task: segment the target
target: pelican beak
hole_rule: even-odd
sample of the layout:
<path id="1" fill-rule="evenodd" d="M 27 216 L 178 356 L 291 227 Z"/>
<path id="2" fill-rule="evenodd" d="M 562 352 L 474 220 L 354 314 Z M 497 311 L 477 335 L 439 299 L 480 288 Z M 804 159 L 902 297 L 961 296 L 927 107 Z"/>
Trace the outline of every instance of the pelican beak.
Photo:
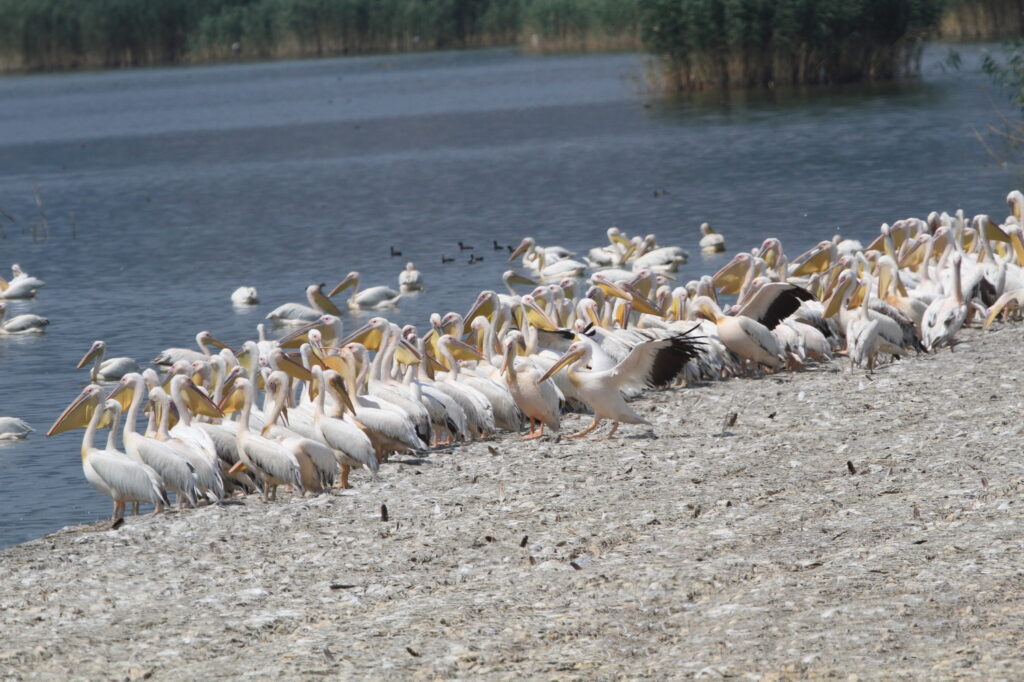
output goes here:
<path id="1" fill-rule="evenodd" d="M 1024 243 L 1020 229 L 1016 229 L 1010 233 L 1010 243 L 1013 249 L 1016 263 L 1020 266 L 1024 266 Z"/>
<path id="2" fill-rule="evenodd" d="M 625 245 L 626 249 L 622 255 L 618 260 L 619 264 L 625 263 L 634 256 L 636 252 L 638 247 L 638 243 L 630 242 L 627 241 Z"/>
<path id="3" fill-rule="evenodd" d="M 241 461 L 237 461 L 226 473 L 227 475 L 232 476 L 247 470 L 247 466 Z"/>
<path id="4" fill-rule="evenodd" d="M 879 298 L 884 300 L 888 295 L 893 279 L 890 268 L 885 266 L 879 266 L 877 294 Z"/>
<path id="5" fill-rule="evenodd" d="M 299 348 L 303 343 L 308 342 L 308 332 L 317 329 L 321 329 L 327 325 L 319 320 L 297 328 L 278 339 L 278 346 L 282 348 Z"/>
<path id="6" fill-rule="evenodd" d="M 555 362 L 539 380 L 539 384 L 550 378 L 563 368 L 582 357 L 585 351 L 582 349 L 567 351 L 567 352 Z"/>
<path id="7" fill-rule="evenodd" d="M 400 339 L 395 352 L 395 357 L 400 364 L 407 365 L 415 365 L 421 363 L 422 359 L 418 351 L 405 339 Z"/>
<path id="8" fill-rule="evenodd" d="M 334 389 L 338 397 L 341 401 L 345 409 L 354 415 L 355 413 L 355 409 L 350 397 L 345 387 L 343 380 L 338 376 L 330 378 L 329 383 L 330 387 Z"/>
<path id="9" fill-rule="evenodd" d="M 898 262 L 899 269 L 915 269 L 923 259 L 924 253 L 922 246 L 923 242 L 916 240 L 905 249 Z"/>
<path id="10" fill-rule="evenodd" d="M 98 393 L 90 390 L 92 386 L 85 389 L 64 411 L 46 433 L 46 438 L 76 428 L 85 428 L 88 424 L 99 403 Z"/>
<path id="11" fill-rule="evenodd" d="M 448 344 L 449 349 L 455 359 L 465 361 L 480 361 L 485 358 L 476 348 L 452 337 Z"/>
<path id="12" fill-rule="evenodd" d="M 346 374 L 349 370 L 348 364 L 344 357 L 340 355 L 326 355 L 320 360 L 325 369 L 331 369 L 341 374 Z"/>
<path id="13" fill-rule="evenodd" d="M 127 410 L 131 402 L 134 395 L 134 389 L 129 387 L 128 385 L 119 383 L 107 396 L 106 400 L 114 399 L 121 405 L 123 410 Z"/>
<path id="14" fill-rule="evenodd" d="M 837 285 L 833 291 L 831 297 L 827 300 L 824 308 L 823 317 L 827 318 L 835 316 L 839 312 L 842 305 L 842 301 L 853 280 Z"/>
<path id="15" fill-rule="evenodd" d="M 557 324 L 544 310 L 539 307 L 535 301 L 523 302 L 526 309 L 526 316 L 529 324 L 543 331 L 554 331 L 559 328 Z"/>
<path id="16" fill-rule="evenodd" d="M 645 296 L 640 293 L 633 285 L 625 284 L 622 289 L 631 294 L 631 301 L 633 309 L 640 313 L 653 315 L 659 317 L 665 317 L 665 312 L 661 309 L 655 303 Z"/>
<path id="17" fill-rule="evenodd" d="M 848 309 L 853 309 L 861 305 L 868 291 L 868 285 L 865 283 L 857 287 L 852 296 L 848 305 Z"/>
<path id="18" fill-rule="evenodd" d="M 295 379 L 306 382 L 311 381 L 311 375 L 310 371 L 287 355 L 283 354 L 277 358 L 277 366 L 289 376 Z"/>
<path id="19" fill-rule="evenodd" d="M 739 293 L 747 270 L 750 265 L 750 261 L 745 259 L 741 259 L 734 257 L 731 261 L 712 276 L 712 284 L 724 294 L 734 295 Z"/>
<path id="20" fill-rule="evenodd" d="M 530 246 L 529 242 L 524 239 L 509 256 L 507 262 L 511 262 L 526 252 Z"/>
<path id="21" fill-rule="evenodd" d="M 233 385 L 230 391 L 226 393 L 217 408 L 224 416 L 241 410 L 244 406 L 244 401 L 245 397 L 243 391 L 237 386 Z"/>
<path id="22" fill-rule="evenodd" d="M 607 296 L 618 298 L 628 301 L 631 300 L 631 295 L 623 289 L 617 284 L 612 282 L 599 274 L 595 274 L 592 279 L 593 284 L 597 287 Z"/>
<path id="23" fill-rule="evenodd" d="M 225 396 L 229 394 L 233 389 L 235 381 L 240 377 L 243 370 L 239 367 L 234 367 L 225 378 L 224 384 L 222 388 L 222 391 Z"/>
<path id="24" fill-rule="evenodd" d="M 613 233 L 610 238 L 610 244 L 614 245 L 617 244 L 623 247 L 629 249 L 631 246 L 634 251 L 635 249 L 635 245 L 627 239 L 620 233 Z"/>
<path id="25" fill-rule="evenodd" d="M 472 322 L 478 317 L 483 316 L 490 320 L 495 310 L 494 301 L 496 296 L 479 296 L 476 301 L 464 318 L 464 323 L 466 328 L 471 328 Z"/>
<path id="26" fill-rule="evenodd" d="M 207 394 L 199 389 L 193 381 L 187 381 L 184 387 L 183 396 L 186 404 L 193 414 L 205 416 L 212 418 L 221 418 L 224 416 L 212 401 Z"/>
<path id="27" fill-rule="evenodd" d="M 322 308 L 323 310 L 332 315 L 341 316 L 342 314 L 340 310 L 329 298 L 322 293 L 322 289 L 312 294 L 312 298 L 316 304 Z"/>
<path id="28" fill-rule="evenodd" d="M 796 277 L 809 275 L 827 270 L 831 263 L 831 253 L 829 249 L 818 247 L 807 252 L 807 258 L 800 263 L 789 275 Z"/>
<path id="29" fill-rule="evenodd" d="M 329 292 L 328 297 L 332 297 L 356 284 L 358 282 L 358 278 L 351 273 L 344 278 Z M 340 313 L 331 313 L 336 314 L 340 315 Z"/>
<path id="30" fill-rule="evenodd" d="M 379 350 L 383 334 L 380 329 L 370 324 L 365 324 L 338 343 L 338 347 L 343 347 L 351 343 L 360 343 L 369 350 Z"/>
<path id="31" fill-rule="evenodd" d="M 230 346 L 209 334 L 207 341 L 209 344 L 220 348 L 229 350 L 233 350 Z"/>
<path id="32" fill-rule="evenodd" d="M 985 237 L 989 240 L 1004 243 L 1010 243 L 1010 236 L 994 222 L 986 216 L 983 220 L 983 228 Z"/>
<path id="33" fill-rule="evenodd" d="M 84 367 L 94 358 L 95 358 L 99 351 L 101 346 L 94 344 L 89 350 L 82 358 L 76 366 L 76 369 L 80 369 Z"/>

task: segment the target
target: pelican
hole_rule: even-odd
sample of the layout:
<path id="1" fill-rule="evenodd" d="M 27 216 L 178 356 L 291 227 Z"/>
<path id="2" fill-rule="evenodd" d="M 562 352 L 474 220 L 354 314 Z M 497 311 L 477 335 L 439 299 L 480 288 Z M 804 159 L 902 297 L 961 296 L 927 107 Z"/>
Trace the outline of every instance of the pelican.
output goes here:
<path id="1" fill-rule="evenodd" d="M 170 366 L 179 361 L 184 361 L 190 364 L 197 360 L 206 360 L 213 354 L 208 345 L 215 346 L 224 349 L 230 350 L 229 346 L 216 338 L 208 331 L 200 331 L 195 338 L 201 352 L 185 348 L 169 348 L 164 350 L 153 359 L 153 364 L 164 366 Z"/>
<path id="2" fill-rule="evenodd" d="M 127 391 L 127 399 L 130 400 L 123 431 L 123 441 L 126 453 L 133 460 L 151 467 L 159 476 L 164 488 L 176 493 L 177 507 L 194 506 L 201 495 L 195 476 L 195 469 L 190 463 L 165 443 L 153 438 L 135 432 L 136 418 L 146 391 L 146 381 L 140 373 L 130 373 L 123 376 L 108 398 L 117 398 Z M 123 399 L 118 402 L 124 403 Z"/>
<path id="3" fill-rule="evenodd" d="M 412 262 L 408 262 L 404 270 L 400 273 L 398 278 L 401 292 L 406 292 L 421 291 L 423 288 L 423 281 L 421 273 L 417 270 Z"/>
<path id="4" fill-rule="evenodd" d="M 242 403 L 241 413 L 237 427 L 237 437 L 240 462 L 235 468 L 247 467 L 256 473 L 263 482 L 262 501 L 276 500 L 276 490 L 278 485 L 291 485 L 298 490 L 303 491 L 300 465 L 294 454 L 278 442 L 254 433 L 250 429 L 250 418 L 255 398 L 256 388 L 253 382 L 245 378 L 240 378 L 235 381 L 232 393 L 227 399 L 235 402 L 240 395 Z"/>
<path id="5" fill-rule="evenodd" d="M 530 420 L 530 431 L 522 440 L 530 440 L 542 437 L 545 425 L 552 431 L 560 431 L 560 403 L 558 391 L 552 382 L 539 380 L 542 373 L 531 367 L 516 368 L 517 349 L 525 350 L 526 346 L 522 332 L 514 331 L 507 335 L 505 341 L 504 360 L 501 371 L 511 394 L 523 414 Z M 541 427 L 535 433 L 535 422 Z"/>
<path id="6" fill-rule="evenodd" d="M 338 415 L 343 415 L 345 408 L 354 413 L 354 408 L 349 400 L 342 381 L 336 372 L 329 370 L 326 375 L 319 366 L 313 366 L 312 371 L 313 380 L 319 388 L 314 402 L 313 425 L 323 442 L 337 453 L 338 462 L 341 466 L 341 476 L 340 487 L 349 488 L 348 477 L 352 467 L 369 469 L 374 480 L 378 479 L 379 462 L 372 443 L 364 431 L 354 424 L 339 417 L 329 416 L 325 413 L 325 399 L 329 388 L 335 392 Z"/>
<path id="7" fill-rule="evenodd" d="M 700 225 L 700 230 L 703 235 L 699 243 L 703 252 L 710 253 L 724 252 L 726 248 L 724 237 L 712 229 L 710 223 L 705 222 Z"/>
<path id="8" fill-rule="evenodd" d="M 953 347 L 953 338 L 963 325 L 967 316 L 967 304 L 963 295 L 961 279 L 961 267 L 962 255 L 958 252 L 952 255 L 952 292 L 944 297 L 937 298 L 930 303 L 925 311 L 922 321 L 922 342 L 929 351 L 944 345 Z"/>
<path id="9" fill-rule="evenodd" d="M 354 288 L 348 299 L 348 307 L 353 310 L 363 310 L 387 308 L 397 306 L 401 294 L 385 286 L 376 286 L 360 291 L 360 274 L 354 271 L 349 273 L 330 292 L 328 296 L 332 297 L 349 288 Z"/>
<path id="10" fill-rule="evenodd" d="M 232 304 L 236 306 L 243 306 L 254 305 L 259 303 L 258 293 L 256 288 L 251 286 L 241 286 L 232 292 L 231 299 Z"/>
<path id="11" fill-rule="evenodd" d="M 43 317 L 32 314 L 26 314 L 18 315 L 10 319 L 6 319 L 7 307 L 5 303 L 0 302 L 0 335 L 18 335 L 32 333 L 41 333 L 45 331 L 45 327 L 49 324 L 49 320 Z"/>
<path id="12" fill-rule="evenodd" d="M 125 374 L 133 372 L 140 372 L 141 370 L 137 362 L 130 357 L 117 357 L 104 360 L 106 345 L 103 340 L 96 340 L 77 365 L 75 369 L 80 369 L 86 366 L 90 360 L 94 360 L 94 365 L 90 372 L 90 381 L 95 382 L 119 381 Z"/>
<path id="13" fill-rule="evenodd" d="M 328 297 L 323 294 L 324 284 L 311 284 L 306 289 L 306 295 L 309 306 L 298 303 L 286 303 L 279 306 L 266 315 L 266 319 L 271 320 L 279 325 L 305 325 L 315 321 L 325 314 L 340 316 L 341 312 Z"/>
<path id="14" fill-rule="evenodd" d="M 0 277 L 0 299 L 11 299 L 30 298 L 35 296 L 37 290 L 46 284 L 45 282 L 22 271 L 18 264 L 12 264 L 12 277 L 9 282 Z"/>
<path id="15" fill-rule="evenodd" d="M 610 370 L 586 370 L 594 349 L 589 343 L 574 342 L 560 359 L 540 378 L 541 383 L 566 366 L 567 376 L 594 414 L 591 424 L 579 432 L 566 438 L 581 438 L 592 432 L 605 418 L 614 421 L 611 431 L 601 440 L 607 440 L 614 436 L 621 422 L 650 425 L 649 421 L 637 414 L 628 406 L 621 392 L 623 387 L 640 383 L 652 386 L 663 385 L 676 376 L 687 362 L 696 357 L 701 342 L 687 333 L 648 341 L 635 345 L 627 357 Z"/>
<path id="16" fill-rule="evenodd" d="M 98 491 L 112 498 L 114 505 L 112 521 L 123 518 L 126 502 L 145 502 L 154 504 L 156 513 L 169 502 L 156 471 L 127 457 L 115 449 L 116 430 L 121 410 L 120 404 L 110 399 L 100 408 L 100 387 L 90 384 L 59 418 L 50 433 L 86 425 L 86 429 L 81 448 L 83 472 L 87 481 Z M 106 450 L 101 450 L 92 446 L 101 419 L 108 413 L 114 417 Z"/>
<path id="17" fill-rule="evenodd" d="M 288 414 L 287 408 L 289 384 L 289 377 L 284 371 L 277 370 L 267 373 L 265 380 L 267 394 L 272 400 L 272 407 L 266 412 L 265 423 L 260 435 L 273 437 L 287 450 L 293 454 L 300 466 L 303 491 L 317 493 L 328 489 L 334 485 L 340 458 L 336 457 L 336 452 L 319 438 L 308 438 L 289 427 L 283 427 L 276 424 L 278 417 Z"/>
<path id="18" fill-rule="evenodd" d="M 34 430 L 27 422 L 19 418 L 13 417 L 0 417 L 0 441 L 25 439 Z"/>
<path id="19" fill-rule="evenodd" d="M 185 435 L 180 429 L 174 436 L 169 431 L 169 425 L 171 398 L 160 386 L 151 389 L 149 393 L 150 399 L 156 406 L 160 415 L 156 439 L 190 464 L 193 470 L 193 476 L 200 494 L 211 502 L 216 502 L 224 497 L 224 488 L 217 460 L 216 451 L 210 438 L 205 431 L 196 429 L 194 434 Z M 200 447 L 197 443 L 205 439 L 206 447 Z M 186 410 L 180 413 L 184 420 Z M 175 379 L 188 379 L 177 375 Z M 183 424 L 175 424 L 175 430 Z"/>

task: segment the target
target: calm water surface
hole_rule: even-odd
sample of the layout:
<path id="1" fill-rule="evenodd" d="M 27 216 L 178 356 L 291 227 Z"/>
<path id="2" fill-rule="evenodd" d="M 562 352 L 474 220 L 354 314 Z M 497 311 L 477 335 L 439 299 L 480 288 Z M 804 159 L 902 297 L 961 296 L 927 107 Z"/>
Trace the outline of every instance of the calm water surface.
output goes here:
<path id="1" fill-rule="evenodd" d="M 926 51 L 923 82 L 704 98 L 650 104 L 639 89 L 644 62 L 638 55 L 535 57 L 497 51 L 0 78 L 0 207 L 16 218 L 0 240 L 0 268 L 16 262 L 48 283 L 36 300 L 11 307 L 51 318 L 49 332 L 35 339 L 0 338 L 0 414 L 24 417 L 38 430 L 27 442 L 0 446 L 0 546 L 23 541 L 65 525 L 107 517 L 111 503 L 84 482 L 78 453 L 81 431 L 44 440 L 45 429 L 88 380 L 74 365 L 95 338 L 106 339 L 110 353 L 148 360 L 164 347 L 191 345 L 196 332 L 206 328 L 235 345 L 255 335 L 254 327 L 274 305 L 301 298 L 307 283 L 333 284 L 352 268 L 362 271 L 366 285 L 395 283 L 406 258 L 423 270 L 429 292 L 403 302 L 395 320 L 421 323 L 431 311 L 465 310 L 479 290 L 499 287 L 504 264 L 490 242 L 513 243 L 526 234 L 576 249 L 598 244 L 611 224 L 690 249 L 694 257 L 680 275 L 687 278 L 715 270 L 726 260 L 699 255 L 697 225 L 706 219 L 727 236 L 730 249 L 752 248 L 766 236 L 778 236 L 793 254 L 836 232 L 863 239 L 876 234 L 880 223 L 941 208 L 1006 215 L 1002 197 L 1021 182 L 1018 169 L 999 167 L 983 152 L 972 131 L 996 120 L 984 77 L 942 69 L 945 47 Z M 264 304 L 241 312 L 232 309 L 228 294 L 241 284 L 257 285 Z M 29 227 L 37 219 L 32 187 L 38 187 L 52 231 L 48 242 L 33 243 Z M 459 240 L 476 245 L 485 262 L 471 267 L 454 245 Z M 405 253 L 400 260 L 387 257 L 391 244 Z M 457 263 L 441 265 L 441 255 L 457 256 Z M 969 65 L 979 52 L 966 47 Z"/>

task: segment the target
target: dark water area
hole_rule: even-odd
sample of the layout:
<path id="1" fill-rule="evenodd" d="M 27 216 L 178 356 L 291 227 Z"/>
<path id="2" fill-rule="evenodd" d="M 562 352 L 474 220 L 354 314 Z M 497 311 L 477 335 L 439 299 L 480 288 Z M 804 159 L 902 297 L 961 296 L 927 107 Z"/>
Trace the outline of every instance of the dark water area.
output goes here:
<path id="1" fill-rule="evenodd" d="M 0 339 L 0 415 L 26 418 L 37 430 L 28 441 L 0 446 L 0 546 L 20 542 L 68 524 L 107 517 L 111 502 L 87 485 L 80 470 L 80 431 L 45 440 L 42 434 L 87 381 L 87 371 L 72 368 L 94 339 L 105 339 L 109 355 L 148 360 L 164 347 L 192 345 L 195 333 L 206 328 L 234 345 L 255 336 L 255 326 L 271 308 L 301 299 L 308 283 L 334 284 L 350 270 L 360 270 L 366 286 L 395 282 L 407 259 L 424 273 L 428 291 L 404 300 L 392 319 L 423 324 L 431 311 L 465 310 L 481 289 L 500 289 L 504 260 L 490 243 L 517 243 L 525 234 L 586 253 L 612 225 L 690 249 L 692 261 L 678 273 L 683 280 L 716 270 L 729 256 L 701 257 L 697 225 L 706 219 L 725 235 L 731 251 L 756 247 L 766 236 L 778 236 L 793 256 L 833 233 L 868 240 L 883 222 L 940 209 L 1005 215 L 1004 195 L 1021 184 L 1020 169 L 995 164 L 973 133 L 1000 121 L 994 103 L 1003 99 L 976 70 L 980 49 L 960 46 L 966 65 L 960 72 L 944 69 L 945 46 L 925 52 L 923 79 L 909 83 L 710 95 L 658 102 L 642 91 L 644 59 L 636 55 L 530 57 L 508 50 L 0 78 L 0 207 L 17 221 L 1 221 L 0 268 L 16 262 L 48 283 L 35 300 L 13 302 L 11 314 L 34 312 L 52 320 L 45 336 Z M 38 188 L 50 226 L 50 240 L 33 243 L 30 226 L 38 219 L 32 188 Z M 228 296 L 239 285 L 256 285 L 263 304 L 239 312 Z M 475 245 L 485 262 L 470 266 L 455 245 L 458 240 Z M 403 258 L 389 258 L 389 245 L 403 251 Z M 347 329 L 360 322 L 346 314 Z"/>

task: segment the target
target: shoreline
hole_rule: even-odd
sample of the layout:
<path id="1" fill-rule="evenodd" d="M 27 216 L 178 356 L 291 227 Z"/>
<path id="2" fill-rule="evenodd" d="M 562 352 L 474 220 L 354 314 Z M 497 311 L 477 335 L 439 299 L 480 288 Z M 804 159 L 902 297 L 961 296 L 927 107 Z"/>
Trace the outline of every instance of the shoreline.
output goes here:
<path id="1" fill-rule="evenodd" d="M 648 392 L 635 403 L 655 427 L 623 427 L 614 441 L 521 442 L 515 434 L 396 460 L 382 468 L 382 486 L 356 471 L 353 490 L 263 504 L 255 495 L 238 502 L 157 516 L 131 517 L 116 531 L 106 522 L 76 526 L 0 551 L 9 586 L 0 597 L 5 638 L 0 659 L 11 679 L 117 678 L 192 679 L 205 676 L 302 678 L 339 673 L 378 678 L 700 676 L 916 678 L 970 676 L 1013 678 L 1024 675 L 1018 647 L 1022 627 L 1020 501 L 1024 471 L 1019 455 L 1020 324 L 998 324 L 990 331 L 964 330 L 957 348 L 885 365 L 869 376 L 841 359 L 800 372 Z M 574 432 L 588 417 L 571 415 L 562 433 Z"/>

